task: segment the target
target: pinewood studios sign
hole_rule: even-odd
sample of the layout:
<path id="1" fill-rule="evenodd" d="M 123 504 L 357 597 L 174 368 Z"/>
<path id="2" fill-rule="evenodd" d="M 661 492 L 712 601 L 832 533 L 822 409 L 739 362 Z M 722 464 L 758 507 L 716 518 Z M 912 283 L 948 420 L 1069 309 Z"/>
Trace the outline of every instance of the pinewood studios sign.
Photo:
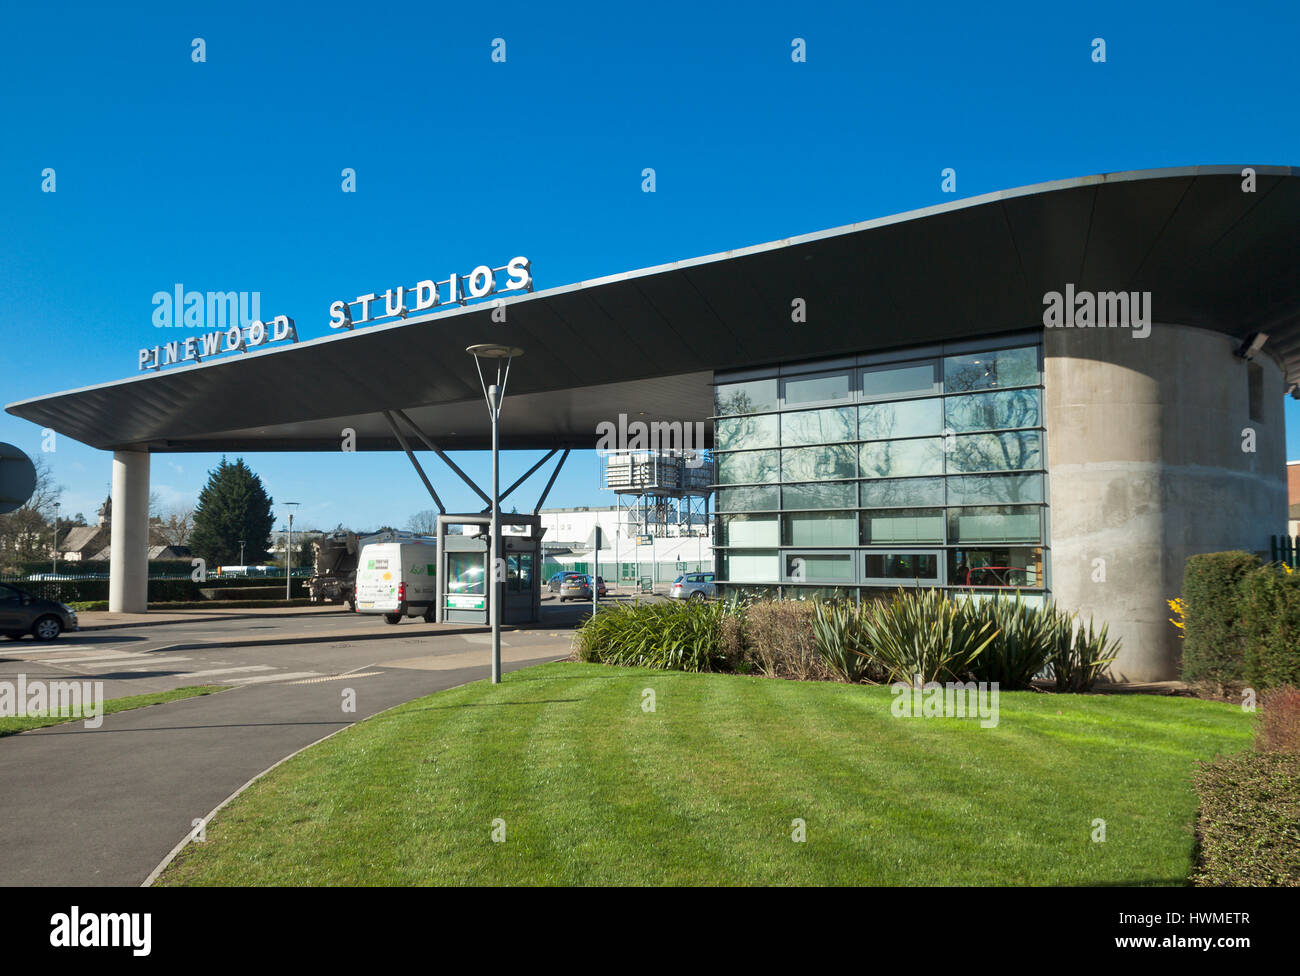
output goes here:
<path id="1" fill-rule="evenodd" d="M 356 325 L 388 318 L 404 319 L 413 312 L 426 311 L 447 302 L 461 305 L 502 292 L 531 292 L 533 287 L 530 261 L 519 255 L 500 267 L 480 265 L 464 276 L 452 273 L 445 281 L 421 280 L 412 289 L 402 286 L 387 289 L 383 295 L 383 314 L 378 309 L 379 293 L 368 293 L 351 301 L 339 300 L 330 304 L 330 327 L 351 329 Z M 236 325 L 140 349 L 138 353 L 138 372 L 186 362 L 199 362 L 208 357 L 235 351 L 245 352 L 274 342 L 299 341 L 293 318 L 281 314 L 268 322 L 257 320 L 246 326 Z M 359 317 L 353 318 L 352 307 L 359 308 Z"/>

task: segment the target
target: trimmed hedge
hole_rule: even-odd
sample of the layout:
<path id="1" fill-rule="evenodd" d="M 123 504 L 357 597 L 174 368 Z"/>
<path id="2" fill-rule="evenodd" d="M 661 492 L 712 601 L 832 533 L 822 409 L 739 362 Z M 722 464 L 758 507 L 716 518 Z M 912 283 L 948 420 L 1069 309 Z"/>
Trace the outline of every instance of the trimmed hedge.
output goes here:
<path id="1" fill-rule="evenodd" d="M 150 579 L 148 583 L 148 601 L 153 602 L 197 602 L 207 599 L 201 590 L 248 589 L 255 588 L 268 590 L 267 600 L 283 598 L 285 582 L 283 578 L 249 579 L 228 578 L 219 580 L 211 579 L 201 583 L 187 579 Z M 109 580 L 30 580 L 4 580 L 38 597 L 67 603 L 106 601 L 109 595 Z M 291 593 L 294 598 L 308 597 L 305 578 L 294 577 Z"/>
<path id="2" fill-rule="evenodd" d="M 1277 688 L 1283 686 L 1300 686 L 1300 574 L 1269 566 L 1247 575 L 1241 583 L 1242 612 L 1245 647 L 1243 656 L 1242 677 L 1246 684 L 1257 689 Z"/>
<path id="3" fill-rule="evenodd" d="M 1211 682 L 1222 688 L 1241 682 L 1246 640 L 1242 617 L 1240 588 L 1243 578 L 1261 566 L 1260 560 L 1254 555 L 1240 551 L 1193 555 L 1186 562 L 1183 592 L 1186 609 L 1182 677 L 1188 683 Z"/>
<path id="4" fill-rule="evenodd" d="M 1275 752 L 1246 752 L 1202 765 L 1194 780 L 1200 801 L 1197 823 L 1198 862 L 1191 879 L 1194 884 L 1209 886 L 1300 886 L 1300 756 Z"/>

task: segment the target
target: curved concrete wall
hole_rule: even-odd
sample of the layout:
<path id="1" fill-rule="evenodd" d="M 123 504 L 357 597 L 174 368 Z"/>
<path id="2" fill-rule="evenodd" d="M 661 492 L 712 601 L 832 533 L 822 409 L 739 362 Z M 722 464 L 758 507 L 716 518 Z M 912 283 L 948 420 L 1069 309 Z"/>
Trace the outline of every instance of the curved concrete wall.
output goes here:
<path id="1" fill-rule="evenodd" d="M 1251 420 L 1247 363 L 1234 355 L 1236 342 L 1216 332 L 1156 323 L 1146 338 L 1135 338 L 1128 329 L 1044 329 L 1044 410 L 1049 450 L 1051 587 L 1058 603 L 1109 624 L 1111 636 L 1123 638 L 1123 649 L 1111 672 L 1134 682 L 1178 678 L 1181 661 L 1180 643 L 1165 601 L 1181 593 L 1184 561 L 1193 554 L 1238 548 L 1267 555 L 1270 535 L 1285 532 L 1287 515 L 1282 369 L 1264 352 L 1254 358 L 1264 371 L 1260 420 Z M 1256 431 L 1255 453 L 1243 452 L 1243 428 Z"/>

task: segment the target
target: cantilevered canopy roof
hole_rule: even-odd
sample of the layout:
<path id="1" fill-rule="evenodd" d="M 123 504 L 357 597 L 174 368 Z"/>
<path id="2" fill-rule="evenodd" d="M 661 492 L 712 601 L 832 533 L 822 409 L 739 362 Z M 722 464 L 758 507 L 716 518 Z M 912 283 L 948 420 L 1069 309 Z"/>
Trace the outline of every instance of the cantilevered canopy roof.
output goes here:
<path id="1" fill-rule="evenodd" d="M 1267 349 L 1284 361 L 1290 382 L 1300 378 L 1300 173 L 1289 167 L 1256 167 L 1257 191 L 1242 192 L 1242 166 L 1213 166 L 1133 172 L 1081 178 L 1004 191 L 799 237 L 508 298 L 508 324 L 492 323 L 489 306 L 470 306 L 145 375 L 11 404 L 8 412 L 98 448 L 166 452 L 339 450 L 343 429 L 355 429 L 357 450 L 398 449 L 382 410 L 402 409 L 443 449 L 482 449 L 491 445 L 488 415 L 467 345 L 506 341 L 527 351 L 513 366 L 502 421 L 502 448 L 594 447 L 602 420 L 699 421 L 711 415 L 713 371 L 965 338 L 1041 326 L 1044 294 L 1073 283 L 1078 291 L 1151 291 L 1155 321 L 1208 328 L 1236 337 L 1267 331 Z M 807 301 L 807 323 L 791 323 L 791 302 Z"/>

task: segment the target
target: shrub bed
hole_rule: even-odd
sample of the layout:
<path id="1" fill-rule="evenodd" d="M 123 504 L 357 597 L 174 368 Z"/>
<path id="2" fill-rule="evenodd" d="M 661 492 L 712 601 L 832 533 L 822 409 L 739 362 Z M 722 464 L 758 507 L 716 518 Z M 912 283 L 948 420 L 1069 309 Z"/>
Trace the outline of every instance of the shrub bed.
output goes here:
<path id="1" fill-rule="evenodd" d="M 1243 753 L 1201 765 L 1194 782 L 1200 800 L 1196 827 L 1198 863 L 1192 877 L 1193 884 L 1212 886 L 1300 886 L 1300 755 L 1258 751 Z"/>
<path id="2" fill-rule="evenodd" d="M 1241 612 L 1244 643 L 1241 678 L 1247 685 L 1260 690 L 1285 686 L 1300 686 L 1300 575 L 1280 567 L 1266 566 L 1246 575 L 1240 584 Z"/>
<path id="3" fill-rule="evenodd" d="M 1097 631 L 1051 603 L 1036 609 L 1016 599 L 955 600 L 936 590 L 901 590 L 888 599 L 859 604 L 781 601 L 616 605 L 587 620 L 575 634 L 575 652 L 582 661 L 678 670 L 754 672 L 770 677 L 854 682 L 974 680 L 992 682 L 1007 690 L 1029 688 L 1034 677 L 1052 677 L 1057 691 L 1085 692 L 1104 674 L 1119 648 L 1103 627 Z"/>

